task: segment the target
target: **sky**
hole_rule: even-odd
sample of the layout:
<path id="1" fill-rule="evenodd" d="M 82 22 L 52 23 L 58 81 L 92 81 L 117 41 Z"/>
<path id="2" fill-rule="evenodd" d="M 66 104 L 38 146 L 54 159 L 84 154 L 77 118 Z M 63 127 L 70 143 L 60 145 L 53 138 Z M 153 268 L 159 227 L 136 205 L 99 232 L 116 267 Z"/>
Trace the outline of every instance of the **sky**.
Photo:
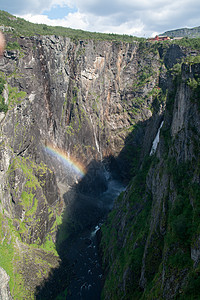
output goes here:
<path id="1" fill-rule="evenodd" d="M 96 32 L 126 34 L 141 37 L 151 37 L 169 30 L 181 28 L 190 28 L 200 26 L 200 0 L 5 0 L 0 0 L 0 9 L 8 12 L 12 14 L 23 18 L 31 22 L 56 26 L 60 26 Z"/>

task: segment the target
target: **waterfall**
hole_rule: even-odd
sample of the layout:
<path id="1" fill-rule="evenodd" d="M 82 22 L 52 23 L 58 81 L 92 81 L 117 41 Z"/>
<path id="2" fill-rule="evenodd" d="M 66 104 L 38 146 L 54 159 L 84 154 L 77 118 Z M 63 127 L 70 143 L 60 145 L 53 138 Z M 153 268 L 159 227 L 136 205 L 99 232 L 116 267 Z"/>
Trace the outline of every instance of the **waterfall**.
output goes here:
<path id="1" fill-rule="evenodd" d="M 93 129 L 94 136 L 95 142 L 96 147 L 99 154 L 100 154 L 101 160 L 102 162 L 102 154 L 100 150 L 100 146 L 98 142 L 96 133 L 95 128 L 95 126 L 92 119 L 91 115 L 89 113 L 89 116 Z"/>
<path id="2" fill-rule="evenodd" d="M 94 139 L 95 141 L 96 148 L 99 154 L 100 154 L 101 160 L 102 162 L 103 157 L 102 159 L 102 154 L 100 148 L 100 146 L 98 142 L 96 133 L 95 126 L 93 122 L 91 114 L 88 112 L 84 104 L 82 104 L 84 109 L 86 113 L 86 115 L 89 115 L 89 117 L 91 124 L 93 128 Z"/>
<path id="3" fill-rule="evenodd" d="M 163 125 L 164 121 L 162 121 L 157 133 L 152 145 L 151 151 L 150 152 L 150 156 L 154 154 L 156 151 L 159 141 L 160 131 Z"/>

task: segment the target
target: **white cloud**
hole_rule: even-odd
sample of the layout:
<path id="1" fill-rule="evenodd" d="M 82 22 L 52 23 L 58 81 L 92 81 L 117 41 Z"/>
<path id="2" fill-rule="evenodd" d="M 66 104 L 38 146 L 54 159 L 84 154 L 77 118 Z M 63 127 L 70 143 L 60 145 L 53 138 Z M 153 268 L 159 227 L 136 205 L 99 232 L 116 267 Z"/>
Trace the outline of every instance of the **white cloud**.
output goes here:
<path id="1" fill-rule="evenodd" d="M 47 15 L 36 15 L 28 14 L 20 16 L 29 21 L 34 23 L 51 25 L 52 26 L 57 26 L 70 27 L 75 29 L 79 29 L 96 32 L 113 33 L 133 35 L 142 36 L 144 35 L 144 24 L 139 20 L 124 22 L 116 26 L 115 27 L 114 21 L 112 24 L 112 18 L 106 19 L 109 17 L 100 17 L 89 15 L 82 14 L 78 12 L 73 13 L 69 13 L 65 18 L 61 19 L 54 19 L 56 20 L 49 19 Z"/>
<path id="2" fill-rule="evenodd" d="M 30 21 L 31 22 L 41 24 L 45 24 L 53 26 L 57 26 L 70 27 L 75 29 L 79 29 L 88 30 L 89 26 L 86 16 L 83 15 L 78 12 L 76 13 L 69 13 L 65 18 L 61 19 L 54 19 L 56 20 L 49 19 L 47 15 L 42 15 L 37 14 L 37 15 L 32 14 L 28 14 L 21 16 L 25 19 Z"/>
<path id="3" fill-rule="evenodd" d="M 200 9 L 200 4 L 199 0 L 150 0 L 92 0 L 11 0 L 7 0 L 4 6 L 12 9 L 12 13 L 17 14 L 33 22 L 44 23 L 51 25 L 57 25 L 75 28 L 79 28 L 84 30 L 106 32 L 129 34 L 140 36 L 150 36 L 155 32 L 161 33 L 168 30 L 184 27 L 192 27 L 200 25 L 200 17 L 199 13 Z M 63 18 L 53 20 L 42 14 L 42 12 L 56 6 L 56 5 L 67 6 L 71 8 L 77 7 L 77 11 L 73 13 L 71 12 Z M 13 12 L 14 9 L 16 13 Z"/>

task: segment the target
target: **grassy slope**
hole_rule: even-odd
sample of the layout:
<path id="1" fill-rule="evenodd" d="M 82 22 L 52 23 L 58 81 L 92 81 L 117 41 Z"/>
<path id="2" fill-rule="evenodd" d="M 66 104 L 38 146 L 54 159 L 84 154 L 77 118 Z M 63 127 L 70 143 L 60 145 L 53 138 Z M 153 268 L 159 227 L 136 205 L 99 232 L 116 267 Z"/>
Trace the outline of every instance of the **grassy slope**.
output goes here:
<path id="1" fill-rule="evenodd" d="M 77 30 L 69 28 L 66 28 L 58 26 L 50 26 L 43 24 L 35 24 L 27 21 L 21 18 L 15 17 L 4 11 L 0 11 L 0 25 L 11 27 L 15 29 L 14 33 L 17 35 L 33 36 L 34 35 L 52 35 L 65 36 L 77 40 L 86 39 L 105 40 L 131 42 L 135 40 L 142 40 L 144 39 L 126 35 L 110 34 L 91 32 L 81 30 Z"/>

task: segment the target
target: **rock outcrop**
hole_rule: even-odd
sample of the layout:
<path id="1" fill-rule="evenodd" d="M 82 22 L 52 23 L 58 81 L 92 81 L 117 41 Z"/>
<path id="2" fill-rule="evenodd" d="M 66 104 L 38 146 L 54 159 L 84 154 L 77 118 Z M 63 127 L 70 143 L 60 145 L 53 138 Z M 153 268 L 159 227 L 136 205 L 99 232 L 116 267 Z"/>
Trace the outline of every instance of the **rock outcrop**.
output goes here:
<path id="1" fill-rule="evenodd" d="M 182 28 L 174 30 L 168 31 L 162 34 L 165 35 L 172 37 L 182 37 L 195 38 L 199 38 L 200 34 L 200 27 L 198 26 L 199 27 L 189 28 Z"/>
<path id="2" fill-rule="evenodd" d="M 12 299 L 9 288 L 9 277 L 3 268 L 0 268 L 0 299 L 3 300 L 12 300 Z"/>

